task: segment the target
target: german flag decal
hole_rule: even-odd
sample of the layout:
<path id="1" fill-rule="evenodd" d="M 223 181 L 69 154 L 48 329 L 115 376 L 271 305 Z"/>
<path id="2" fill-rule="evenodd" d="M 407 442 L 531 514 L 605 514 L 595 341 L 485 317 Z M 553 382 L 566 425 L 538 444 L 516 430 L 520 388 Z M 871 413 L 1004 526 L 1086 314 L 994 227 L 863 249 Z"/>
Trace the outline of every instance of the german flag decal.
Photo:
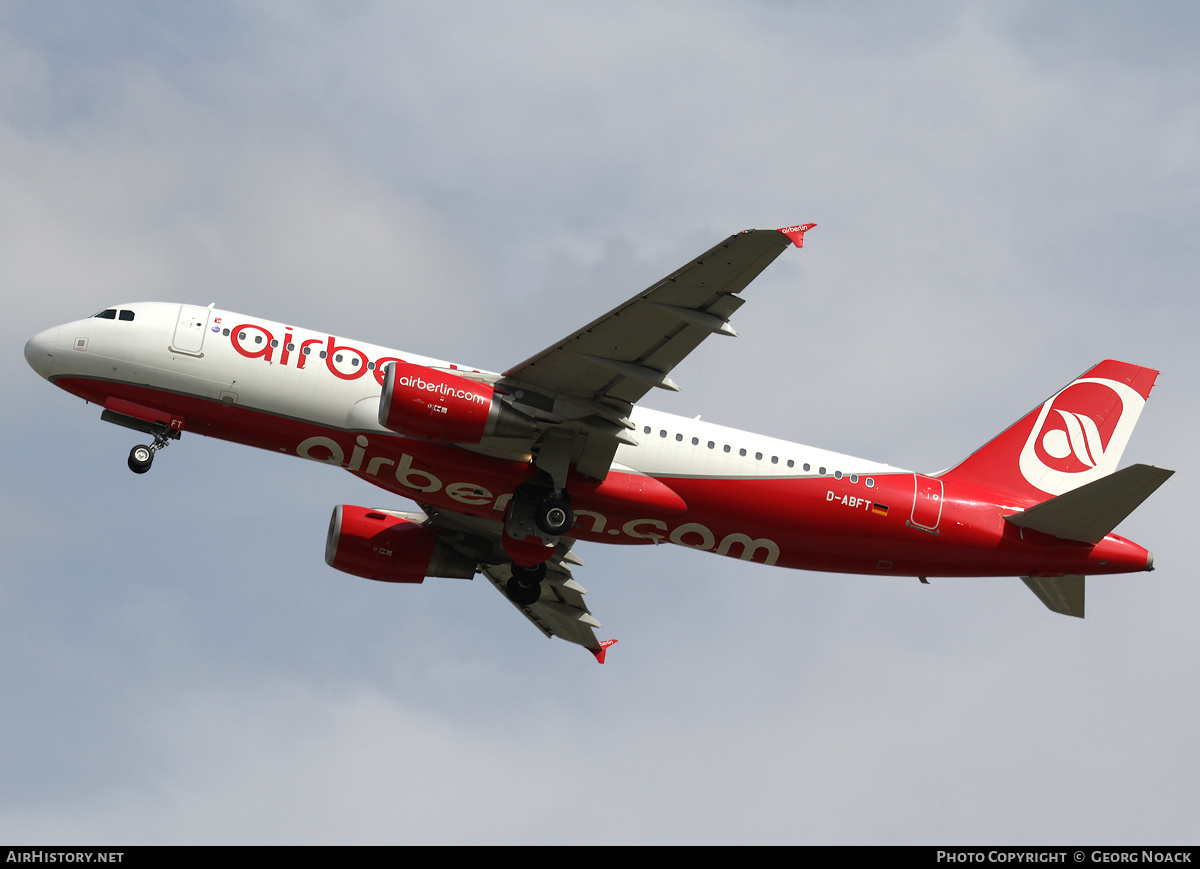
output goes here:
<path id="1" fill-rule="evenodd" d="M 874 514 L 887 517 L 889 511 L 889 507 L 878 503 L 872 503 L 871 511 Z"/>

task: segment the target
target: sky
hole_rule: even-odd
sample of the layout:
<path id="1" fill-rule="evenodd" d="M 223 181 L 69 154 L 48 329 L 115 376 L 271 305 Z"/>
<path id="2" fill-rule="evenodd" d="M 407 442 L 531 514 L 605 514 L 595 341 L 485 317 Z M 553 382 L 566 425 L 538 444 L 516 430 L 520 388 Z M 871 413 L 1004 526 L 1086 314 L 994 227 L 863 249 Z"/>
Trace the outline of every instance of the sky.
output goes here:
<path id="1" fill-rule="evenodd" d="M 1195 460 L 1200 194 L 1200 7 L 1186 3 L 784 3 L 17 2 L 0 0 L 0 360 L 0 435 L 10 448 L 0 482 L 0 840 L 11 843 L 1140 844 L 1195 842 L 1200 806 L 1200 645 L 1194 625 L 1200 594 L 1188 555 Z M 931 580 L 824 575 L 763 567 L 675 547 L 577 547 L 590 608 L 617 644 L 602 667 L 575 645 L 545 639 L 481 578 L 396 587 L 337 573 L 322 563 L 327 517 L 338 503 L 411 510 L 411 505 L 330 467 L 185 434 L 138 477 L 124 463 L 136 436 L 35 375 L 21 353 L 31 334 L 123 302 L 158 300 L 217 306 L 496 371 L 521 361 L 648 286 L 735 231 L 813 221 L 819 225 L 745 290 L 736 339 L 709 340 L 671 374 L 683 392 L 648 396 L 646 405 L 928 473 L 951 466 L 1100 359 L 1116 358 L 1162 370 L 1124 457 L 1178 472 L 1117 530 L 1155 552 L 1155 572 L 1089 580 L 1087 620 L 1052 615 L 1016 578 Z"/>

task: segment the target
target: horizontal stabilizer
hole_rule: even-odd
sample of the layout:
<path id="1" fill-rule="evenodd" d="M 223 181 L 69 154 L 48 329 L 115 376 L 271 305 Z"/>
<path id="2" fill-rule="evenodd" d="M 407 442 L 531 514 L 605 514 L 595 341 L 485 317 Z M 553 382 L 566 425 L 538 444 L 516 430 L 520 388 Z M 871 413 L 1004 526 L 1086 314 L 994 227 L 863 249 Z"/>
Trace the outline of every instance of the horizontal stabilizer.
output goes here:
<path id="1" fill-rule="evenodd" d="M 1059 538 L 1097 544 L 1172 475 L 1173 471 L 1142 464 L 1136 464 L 1122 470 L 1052 498 L 1018 513 L 1004 516 L 1013 525 L 1053 535 Z"/>
<path id="2" fill-rule="evenodd" d="M 1055 612 L 1084 619 L 1085 577 L 1078 575 L 1066 575 L 1054 577 L 1022 577 L 1022 580 L 1049 609 Z"/>

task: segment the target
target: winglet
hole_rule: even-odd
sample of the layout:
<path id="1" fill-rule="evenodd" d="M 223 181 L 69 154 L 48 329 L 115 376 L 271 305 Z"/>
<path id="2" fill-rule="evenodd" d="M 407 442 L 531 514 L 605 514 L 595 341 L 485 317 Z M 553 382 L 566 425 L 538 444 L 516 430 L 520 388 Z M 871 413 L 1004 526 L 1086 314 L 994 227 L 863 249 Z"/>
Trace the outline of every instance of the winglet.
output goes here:
<path id="1" fill-rule="evenodd" d="M 815 222 L 806 224 L 789 226 L 777 230 L 786 236 L 799 248 L 803 248 L 804 234 L 816 226 Z"/>
<path id="2" fill-rule="evenodd" d="M 597 659 L 598 663 L 603 664 L 605 661 L 606 654 L 608 647 L 616 643 L 617 639 L 610 639 L 601 642 L 599 649 L 589 649 Z"/>

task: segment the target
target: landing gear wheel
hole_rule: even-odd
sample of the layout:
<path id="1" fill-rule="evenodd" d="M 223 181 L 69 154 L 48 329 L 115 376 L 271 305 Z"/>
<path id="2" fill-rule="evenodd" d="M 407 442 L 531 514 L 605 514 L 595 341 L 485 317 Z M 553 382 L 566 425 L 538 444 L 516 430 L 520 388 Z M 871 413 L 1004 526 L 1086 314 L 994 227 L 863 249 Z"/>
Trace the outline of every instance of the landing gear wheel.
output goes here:
<path id="1" fill-rule="evenodd" d="M 154 435 L 153 445 L 138 445 L 131 449 L 128 460 L 128 466 L 133 473 L 144 474 L 150 469 L 155 453 L 169 445 L 170 439 L 179 439 L 179 431 L 169 429 L 161 425 L 143 429 L 140 424 L 130 426 Z"/>
<path id="2" fill-rule="evenodd" d="M 128 466 L 133 473 L 142 474 L 146 473 L 150 468 L 153 460 L 154 450 L 149 446 L 139 445 L 132 448 L 129 455 L 128 462 Z"/>
<path id="3" fill-rule="evenodd" d="M 553 536 L 559 536 L 567 532 L 574 523 L 574 515 L 568 500 L 564 497 L 551 495 L 541 502 L 535 510 L 535 521 L 538 527 L 543 533 Z"/>
<path id="4" fill-rule="evenodd" d="M 505 594 L 512 601 L 521 606 L 528 606 L 537 602 L 541 596 L 541 581 L 547 571 L 544 563 L 531 568 L 512 564 L 512 576 L 505 585 Z"/>

